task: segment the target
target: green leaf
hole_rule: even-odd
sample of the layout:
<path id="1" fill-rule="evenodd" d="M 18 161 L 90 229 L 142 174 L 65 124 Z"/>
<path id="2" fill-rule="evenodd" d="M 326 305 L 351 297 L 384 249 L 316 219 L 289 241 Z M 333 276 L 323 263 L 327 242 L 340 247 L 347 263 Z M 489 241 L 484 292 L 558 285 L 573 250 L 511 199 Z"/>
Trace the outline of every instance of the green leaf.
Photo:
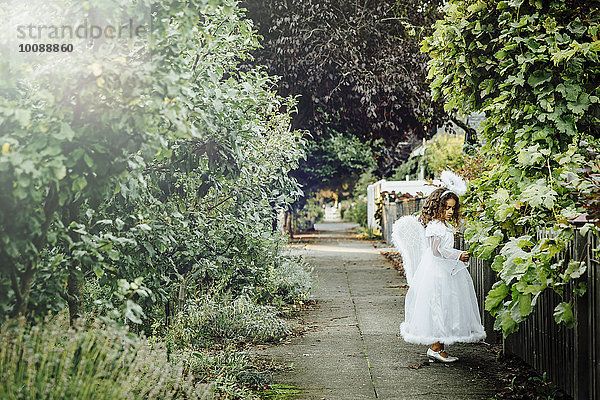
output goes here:
<path id="1" fill-rule="evenodd" d="M 89 168 L 92 168 L 94 165 L 94 163 L 91 157 L 86 153 L 85 152 L 83 156 L 84 160 L 84 161 Z"/>
<path id="2" fill-rule="evenodd" d="M 104 275 L 104 271 L 101 266 L 95 263 L 94 263 L 92 267 L 92 269 L 95 274 L 98 278 L 102 277 Z"/>
<path id="3" fill-rule="evenodd" d="M 131 321 L 137 324 L 141 324 L 142 322 L 141 318 L 145 317 L 143 310 L 140 305 L 129 299 L 128 299 L 126 303 L 126 308 L 125 317 Z"/>
<path id="4" fill-rule="evenodd" d="M 87 185 L 87 181 L 84 176 L 80 176 L 73 180 L 72 186 L 72 190 L 75 192 L 79 192 L 83 190 Z"/>
<path id="5" fill-rule="evenodd" d="M 505 260 L 506 262 L 506 257 L 502 255 L 497 255 L 494 259 L 492 265 L 491 264 L 491 269 L 497 272 L 502 270 Z"/>
<path id="6" fill-rule="evenodd" d="M 576 295 L 580 297 L 584 295 L 587 291 L 587 284 L 584 282 L 580 282 L 578 286 L 573 289 L 573 291 Z"/>
<path id="7" fill-rule="evenodd" d="M 536 70 L 527 80 L 527 82 L 530 86 L 535 87 L 539 86 L 543 83 L 550 81 L 553 75 L 551 71 L 545 70 Z"/>
<path id="8" fill-rule="evenodd" d="M 142 223 L 137 225 L 137 228 L 147 233 L 151 231 L 152 229 L 149 225 L 145 223 Z"/>
<path id="9" fill-rule="evenodd" d="M 578 101 L 575 103 L 568 102 L 567 106 L 573 113 L 581 115 L 586 111 L 588 110 L 591 104 L 590 100 L 590 96 L 586 93 L 581 93 L 578 98 Z"/>
<path id="10" fill-rule="evenodd" d="M 567 84 L 560 83 L 560 84 L 556 86 L 556 90 L 569 102 L 573 103 L 577 101 L 582 90 L 581 86 L 576 84 L 571 83 Z"/>
<path id="11" fill-rule="evenodd" d="M 66 167 L 63 165 L 59 165 L 61 166 L 55 167 L 53 168 L 55 176 L 58 180 L 61 180 L 65 178 L 66 176 Z"/>
<path id="12" fill-rule="evenodd" d="M 504 237 L 501 230 L 495 231 L 493 236 L 489 236 L 483 240 L 480 246 L 478 246 L 475 252 L 475 256 L 480 259 L 484 260 L 489 259 L 491 255 L 496 249 Z"/>
<path id="13" fill-rule="evenodd" d="M 500 61 L 501 61 L 506 58 L 507 52 L 503 50 L 500 50 L 494 54 L 494 57 Z"/>
<path id="14" fill-rule="evenodd" d="M 555 307 L 554 312 L 554 319 L 557 324 L 562 323 L 567 327 L 571 328 L 575 325 L 574 316 L 571 303 L 567 302 L 561 302 Z"/>
<path id="15" fill-rule="evenodd" d="M 533 245 L 532 236 L 528 235 L 524 235 L 517 238 L 511 238 L 503 247 L 499 253 L 506 257 L 506 261 L 505 264 L 510 263 L 515 264 L 513 263 L 526 260 L 530 257 L 530 253 L 522 249 Z"/>
<path id="16" fill-rule="evenodd" d="M 522 165 L 530 166 L 545 162 L 544 154 L 540 150 L 540 144 L 537 144 L 521 149 L 518 154 L 517 158 L 517 162 Z"/>
<path id="17" fill-rule="evenodd" d="M 585 273 L 587 269 L 587 265 L 585 262 L 581 261 L 574 260 L 570 260 L 563 276 L 565 280 L 571 279 L 575 279 L 581 277 Z"/>
<path id="18" fill-rule="evenodd" d="M 551 209 L 554 205 L 558 196 L 557 192 L 550 188 L 544 179 L 539 179 L 536 183 L 532 184 L 525 189 L 520 196 L 521 200 L 530 204 L 533 208 L 539 207 L 543 207 L 549 209 Z"/>
<path id="19" fill-rule="evenodd" d="M 66 123 L 61 123 L 61 128 L 60 132 L 57 136 L 58 139 L 72 141 L 76 133 L 72 130 L 71 126 Z"/>
<path id="20" fill-rule="evenodd" d="M 498 306 L 502 304 L 509 292 L 508 286 L 503 283 L 500 283 L 489 291 L 486 297 L 485 302 L 485 310 L 490 312 L 493 315 L 497 314 L 494 311 Z"/>
<path id="21" fill-rule="evenodd" d="M 519 294 L 518 296 L 519 310 L 521 316 L 523 317 L 527 316 L 533 311 L 531 294 Z"/>
<path id="22" fill-rule="evenodd" d="M 503 334 L 505 338 L 510 334 L 514 332 L 518 329 L 518 325 L 517 323 L 513 318 L 510 312 L 505 312 L 500 315 L 501 321 L 500 326 L 502 330 Z"/>
<path id="23" fill-rule="evenodd" d="M 500 204 L 496 210 L 495 215 L 496 220 L 502 222 L 506 220 L 509 216 L 513 214 L 515 210 L 515 206 L 512 204 Z"/>

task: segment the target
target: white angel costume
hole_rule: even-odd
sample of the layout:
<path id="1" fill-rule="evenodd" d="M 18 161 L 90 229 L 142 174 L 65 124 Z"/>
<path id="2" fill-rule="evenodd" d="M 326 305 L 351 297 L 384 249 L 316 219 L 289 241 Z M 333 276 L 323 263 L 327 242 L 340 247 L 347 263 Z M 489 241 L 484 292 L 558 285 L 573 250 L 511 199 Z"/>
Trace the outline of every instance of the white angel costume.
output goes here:
<path id="1" fill-rule="evenodd" d="M 401 254 L 409 288 L 405 301 L 405 320 L 400 327 L 401 334 L 405 341 L 416 344 L 430 345 L 436 342 L 451 344 L 458 342 L 476 342 L 485 338 L 486 334 L 481 322 L 477 301 L 472 280 L 467 268 L 468 264 L 459 260 L 462 251 L 453 248 L 454 240 L 454 229 L 446 223 L 438 220 L 432 220 L 425 229 L 415 216 L 405 216 L 395 222 L 392 234 L 392 241 Z"/>

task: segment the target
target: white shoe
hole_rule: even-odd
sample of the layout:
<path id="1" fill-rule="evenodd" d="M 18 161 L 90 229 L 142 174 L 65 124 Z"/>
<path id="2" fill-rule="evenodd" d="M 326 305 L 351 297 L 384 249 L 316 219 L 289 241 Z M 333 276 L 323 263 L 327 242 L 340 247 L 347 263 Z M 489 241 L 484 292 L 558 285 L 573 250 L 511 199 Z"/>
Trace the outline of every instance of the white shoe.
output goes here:
<path id="1" fill-rule="evenodd" d="M 429 361 L 433 363 L 436 359 L 437 360 L 444 363 L 449 363 L 457 361 L 458 359 L 457 357 L 453 357 L 449 355 L 447 356 L 449 357 L 444 357 L 439 353 L 444 352 L 446 351 L 442 349 L 439 351 L 434 351 L 430 348 L 428 348 L 427 353 L 428 358 L 429 356 Z"/>

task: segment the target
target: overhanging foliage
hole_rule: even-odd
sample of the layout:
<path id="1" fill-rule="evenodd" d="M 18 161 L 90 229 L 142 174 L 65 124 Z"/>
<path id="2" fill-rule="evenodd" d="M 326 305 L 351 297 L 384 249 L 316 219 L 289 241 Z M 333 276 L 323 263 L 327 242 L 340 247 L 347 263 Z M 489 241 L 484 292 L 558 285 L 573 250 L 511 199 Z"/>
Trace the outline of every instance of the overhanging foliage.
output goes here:
<path id="1" fill-rule="evenodd" d="M 485 145 L 482 150 L 488 156 L 487 171 L 471 182 L 471 190 L 466 199 L 470 224 L 465 234 L 472 243 L 471 250 L 478 258 L 493 259 L 492 268 L 498 272 L 500 280 L 488 295 L 485 308 L 498 318 L 496 327 L 508 335 L 531 313 L 540 293 L 549 289 L 563 296 L 567 283 L 585 273 L 585 266 L 576 260 L 568 263 L 554 256 L 564 250 L 574 232 L 568 221 L 582 211 L 578 195 L 566 181 L 579 181 L 585 163 L 596 169 L 582 143 L 583 138 L 598 147 L 600 107 L 600 73 L 598 32 L 600 16 L 598 5 L 583 1 L 557 0 L 546 2 L 529 0 L 492 1 L 470 0 L 448 2 L 444 19 L 437 22 L 435 32 L 423 42 L 423 50 L 430 53 L 429 75 L 436 98 L 444 98 L 448 112 L 456 110 L 467 115 L 473 111 L 485 112 L 487 119 L 482 126 Z M 556 307 L 555 320 L 571 327 L 574 323 L 571 303 L 565 300 Z M 556 237 L 536 239 L 536 230 L 550 227 L 555 233 Z M 583 284 L 575 284 L 575 294 L 580 295 L 586 290 Z"/>
<path id="2" fill-rule="evenodd" d="M 265 65 L 270 74 L 281 76 L 279 91 L 283 96 L 299 95 L 298 115 L 293 119 L 296 127 L 309 130 L 315 137 L 327 133 L 328 128 L 355 136 L 377 151 L 381 148 L 409 146 L 415 143 L 403 144 L 411 137 L 429 137 L 435 133 L 435 128 L 446 119 L 440 102 L 432 101 L 425 79 L 427 57 L 419 52 L 418 43 L 422 34 L 428 30 L 438 14 L 439 1 L 423 2 L 418 3 L 392 0 L 351 2 L 336 0 L 261 0 L 243 2 L 263 38 L 262 49 L 255 51 L 254 65 Z M 389 152 L 378 158 L 379 175 L 386 175 L 409 155 L 409 151 Z"/>

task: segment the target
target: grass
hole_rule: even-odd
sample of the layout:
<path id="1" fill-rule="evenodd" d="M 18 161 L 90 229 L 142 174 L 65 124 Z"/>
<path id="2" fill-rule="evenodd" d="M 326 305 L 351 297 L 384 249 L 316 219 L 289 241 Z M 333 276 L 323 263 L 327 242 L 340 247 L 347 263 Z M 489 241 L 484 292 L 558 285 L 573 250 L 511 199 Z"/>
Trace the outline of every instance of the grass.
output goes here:
<path id="1" fill-rule="evenodd" d="M 200 348 L 212 345 L 215 340 L 247 341 L 256 343 L 277 341 L 291 333 L 289 326 L 285 321 L 278 317 L 278 312 L 274 307 L 258 305 L 253 302 L 246 296 L 242 296 L 232 301 L 218 301 L 207 296 L 202 297 L 188 302 L 183 312 L 179 314 L 176 320 L 167 335 L 167 341 L 177 348 Z"/>
<path id="2" fill-rule="evenodd" d="M 295 386 L 276 384 L 274 385 L 270 385 L 267 389 L 261 390 L 260 395 L 261 399 L 272 400 L 288 400 L 297 398 L 301 394 L 301 390 Z"/>
<path id="3" fill-rule="evenodd" d="M 6 321 L 0 329 L 0 398 L 8 400 L 37 399 L 205 399 L 211 396 L 211 387 L 201 384 L 190 374 L 184 373 L 183 365 L 170 362 L 165 347 L 157 343 L 153 344 L 128 332 L 125 328 L 103 327 L 67 329 L 68 324 L 59 317 L 33 327 L 28 326 L 24 319 Z"/>

